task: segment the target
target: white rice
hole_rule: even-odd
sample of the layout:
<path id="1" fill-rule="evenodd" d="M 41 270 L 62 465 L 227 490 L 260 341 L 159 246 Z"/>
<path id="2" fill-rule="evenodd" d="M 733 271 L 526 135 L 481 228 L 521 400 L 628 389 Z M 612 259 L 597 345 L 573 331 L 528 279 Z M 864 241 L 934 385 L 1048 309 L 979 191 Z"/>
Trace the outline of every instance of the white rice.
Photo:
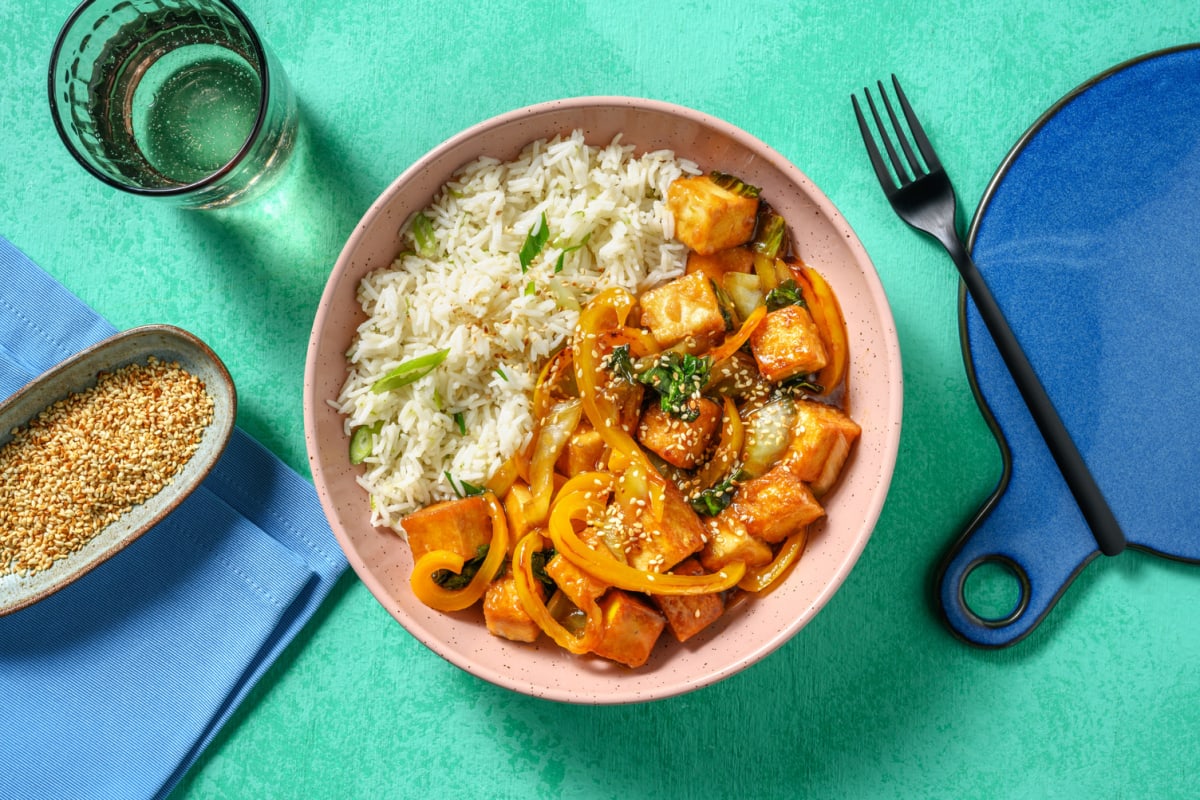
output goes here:
<path id="1" fill-rule="evenodd" d="M 391 267 L 370 273 L 362 282 L 357 296 L 368 316 L 349 351 L 350 374 L 335 404 L 345 418 L 346 431 L 383 421 L 359 481 L 371 497 L 372 523 L 398 529 L 402 517 L 432 502 L 456 496 L 449 478 L 479 485 L 531 438 L 531 397 L 541 363 L 571 337 L 581 304 L 601 289 L 619 285 L 635 293 L 683 273 L 687 248 L 673 240 L 673 220 L 663 201 L 669 184 L 683 174 L 698 174 L 697 166 L 663 150 L 638 156 L 617 137 L 606 148 L 589 147 L 578 130 L 568 137 L 534 142 L 510 164 L 484 157 L 462 168 L 422 213 L 432 220 L 438 253 L 432 258 L 403 253 Z M 409 386 L 385 393 L 371 392 L 372 383 L 408 359 L 448 348 L 450 353 L 436 371 Z M 545 213 L 550 239 L 524 275 L 517 253 Z M 466 432 L 461 434 L 454 414 L 460 413 Z M 564 268 L 554 273 L 561 253 Z"/>

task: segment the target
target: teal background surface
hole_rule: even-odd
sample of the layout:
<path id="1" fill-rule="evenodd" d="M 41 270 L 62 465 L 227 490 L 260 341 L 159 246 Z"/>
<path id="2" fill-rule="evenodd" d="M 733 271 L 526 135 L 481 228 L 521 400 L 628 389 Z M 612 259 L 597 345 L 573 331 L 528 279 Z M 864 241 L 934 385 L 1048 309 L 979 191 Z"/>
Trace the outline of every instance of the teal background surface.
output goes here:
<path id="1" fill-rule="evenodd" d="M 484 683 L 441 660 L 405 633 L 350 573 L 172 794 L 172 798 L 388 798 L 456 796 L 558 798 L 1188 797 L 1200 794 L 1200 569 L 1132 552 L 1091 563 L 1036 632 L 1010 650 L 980 651 L 960 643 L 939 623 L 931 592 L 936 563 L 1000 478 L 1000 454 L 971 394 L 958 343 L 958 275 L 937 245 L 909 230 L 890 210 L 870 170 L 851 112 L 849 93 L 895 71 L 918 108 L 958 189 L 965 222 L 1009 148 L 1045 109 L 1078 84 L 1126 59 L 1200 38 L 1200 7 L 1194 0 L 994 3 L 971 0 L 846 2 L 737 0 L 668 3 L 584 0 L 518 2 L 245 0 L 240 4 L 278 56 L 302 100 L 306 139 L 280 190 L 252 205 L 221 212 L 184 212 L 118 193 L 89 177 L 62 148 L 47 111 L 45 72 L 53 38 L 74 3 L 0 1 L 0 232 L 119 328 L 164 321 L 194 331 L 222 356 L 239 386 L 239 425 L 307 476 L 301 397 L 307 339 L 325 278 L 361 213 L 403 169 L 449 136 L 495 114 L 540 101 L 589 94 L 637 95 L 679 103 L 725 119 L 764 140 L 806 172 L 840 208 L 871 254 L 890 298 L 901 340 L 906 384 L 904 431 L 892 491 L 872 540 L 843 588 L 809 626 L 769 658 L 724 682 L 678 698 L 627 707 L 577 707 L 530 699 Z"/>

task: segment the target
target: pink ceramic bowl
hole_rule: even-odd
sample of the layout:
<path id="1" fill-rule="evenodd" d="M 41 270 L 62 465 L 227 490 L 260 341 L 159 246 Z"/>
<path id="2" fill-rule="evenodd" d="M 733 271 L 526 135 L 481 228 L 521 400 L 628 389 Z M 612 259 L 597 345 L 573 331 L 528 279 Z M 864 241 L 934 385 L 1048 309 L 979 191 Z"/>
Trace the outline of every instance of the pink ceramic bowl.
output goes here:
<path id="1" fill-rule="evenodd" d="M 449 662 L 483 679 L 518 692 L 565 702 L 603 704 L 645 701 L 675 695 L 712 684 L 758 662 L 802 629 L 835 593 L 855 563 L 872 533 L 889 487 L 899 443 L 902 403 L 901 359 L 892 315 L 876 272 L 854 232 L 830 201 L 803 173 L 767 145 L 731 125 L 701 113 L 665 103 L 632 98 L 594 97 L 549 102 L 507 113 L 474 126 L 434 149 L 397 178 L 369 209 L 346 244 L 330 276 L 317 313 L 308 351 L 304 400 L 306 441 L 315 484 L 331 526 L 352 566 L 375 597 L 412 635 Z M 449 615 L 428 609 L 412 595 L 408 583 L 412 561 L 407 545 L 394 533 L 370 525 L 367 494 L 356 484 L 341 416 L 329 405 L 348 375 L 345 355 L 363 315 L 354 293 L 368 271 L 389 265 L 401 248 L 398 232 L 409 215 L 425 206 L 457 169 L 483 154 L 510 161 L 529 142 L 582 128 L 589 143 L 605 146 L 617 133 L 640 150 L 668 148 L 702 167 L 735 174 L 762 189 L 762 195 L 789 221 L 797 254 L 826 277 L 842 304 L 851 341 L 850 409 L 864 431 L 845 473 L 827 505 L 828 521 L 813 530 L 806 553 L 782 585 L 764 597 L 742 604 L 711 628 L 682 646 L 664 634 L 650 662 L 635 671 L 600 659 L 573 657 L 545 638 L 532 646 L 498 639 L 487 633 L 478 610 Z"/>

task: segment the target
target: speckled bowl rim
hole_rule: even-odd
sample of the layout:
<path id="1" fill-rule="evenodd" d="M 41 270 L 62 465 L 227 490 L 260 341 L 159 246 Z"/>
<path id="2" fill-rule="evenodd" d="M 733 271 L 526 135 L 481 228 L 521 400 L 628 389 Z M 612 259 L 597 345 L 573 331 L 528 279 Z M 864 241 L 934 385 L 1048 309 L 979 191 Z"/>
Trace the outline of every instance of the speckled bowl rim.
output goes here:
<path id="1" fill-rule="evenodd" d="M 767 145 L 738 127 L 698 111 L 661 101 L 627 97 L 577 97 L 533 105 L 490 118 L 444 141 L 403 172 L 373 203 L 347 241 L 331 273 L 316 314 L 306 362 L 304 394 L 305 434 L 314 483 L 330 525 L 356 573 L 385 609 L 417 639 L 452 664 L 491 683 L 528 695 L 569 703 L 612 704 L 657 700 L 701 688 L 733 675 L 772 653 L 808 623 L 842 585 L 871 536 L 887 495 L 899 446 L 904 387 L 898 339 L 888 300 L 869 257 L 844 217 L 804 173 Z M 366 494 L 354 483 L 343 420 L 330 405 L 346 376 L 345 354 L 358 324 L 365 318 L 354 299 L 355 288 L 368 271 L 389 265 L 400 248 L 399 230 L 410 214 L 425 206 L 452 173 L 483 153 L 507 161 L 530 141 L 580 128 L 590 144 L 607 144 L 615 131 L 641 151 L 670 147 L 683 157 L 707 154 L 700 167 L 728 171 L 764 187 L 763 196 L 785 213 L 802 257 L 826 276 L 839 296 L 851 330 L 851 399 L 864 434 L 829 505 L 831 523 L 814 530 L 808 551 L 784 584 L 767 596 L 742 605 L 724 621 L 685 644 L 661 642 L 650 662 L 636 671 L 595 659 L 572 657 L 545 640 L 534 646 L 494 639 L 471 611 L 447 616 L 420 606 L 406 586 L 412 559 L 396 535 L 369 525 Z"/>
<path id="2" fill-rule="evenodd" d="M 23 426 L 54 402 L 95 385 L 99 374 L 154 356 L 165 362 L 179 362 L 183 369 L 203 380 L 214 403 L 214 419 L 205 429 L 199 447 L 169 485 L 104 528 L 87 545 L 47 569 L 29 576 L 0 575 L 0 616 L 19 611 L 62 590 L 125 549 L 169 514 L 202 483 L 222 454 L 232 434 L 235 422 L 237 399 L 233 381 L 223 362 L 207 344 L 190 332 L 171 325 L 151 324 L 120 331 L 64 360 L 25 385 L 0 404 L 0 447 L 12 440 L 12 428 Z"/>

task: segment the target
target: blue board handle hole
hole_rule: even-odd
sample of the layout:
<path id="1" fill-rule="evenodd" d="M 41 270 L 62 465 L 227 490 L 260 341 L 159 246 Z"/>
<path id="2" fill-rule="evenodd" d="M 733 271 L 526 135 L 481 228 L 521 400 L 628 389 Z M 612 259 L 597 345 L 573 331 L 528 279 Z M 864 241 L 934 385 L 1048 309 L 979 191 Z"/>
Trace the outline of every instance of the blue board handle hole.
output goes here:
<path id="1" fill-rule="evenodd" d="M 998 555 L 989 555 L 976 560 L 966 568 L 959 588 L 961 605 L 976 623 L 989 627 L 1003 627 L 1016 621 L 1027 608 L 1031 586 L 1027 574 L 1017 563 L 1006 557 Z"/>

